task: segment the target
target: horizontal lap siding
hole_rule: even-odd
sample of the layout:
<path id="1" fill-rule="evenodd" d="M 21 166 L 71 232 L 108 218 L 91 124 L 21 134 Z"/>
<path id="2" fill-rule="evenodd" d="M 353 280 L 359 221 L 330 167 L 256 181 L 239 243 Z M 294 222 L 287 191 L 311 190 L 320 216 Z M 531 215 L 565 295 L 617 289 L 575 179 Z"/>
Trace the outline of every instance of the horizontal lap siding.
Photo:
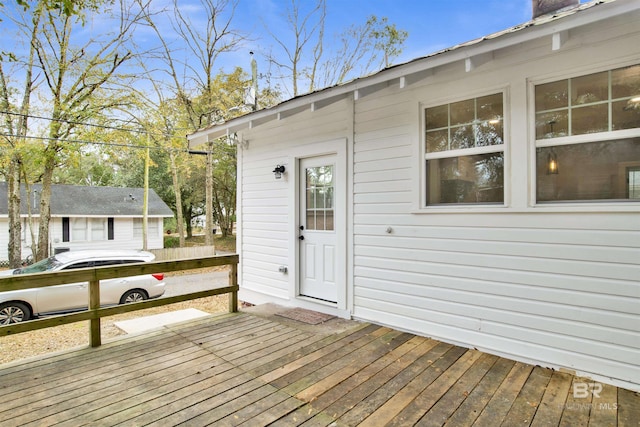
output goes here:
<path id="1" fill-rule="evenodd" d="M 387 324 L 444 340 L 551 366 L 560 366 L 640 385 L 640 216 L 637 212 L 552 212 L 549 206 L 534 210 L 526 206 L 505 208 L 502 212 L 479 212 L 474 208 L 452 213 L 415 213 L 416 159 L 419 125 L 415 120 L 420 103 L 428 99 L 432 85 L 406 90 L 390 88 L 356 102 L 353 181 L 354 185 L 353 206 L 354 241 L 353 266 L 353 300 L 355 317 Z M 520 65 L 498 79 L 487 75 L 483 77 L 487 86 L 502 78 L 514 93 L 526 84 L 530 67 L 523 59 Z M 528 150 L 526 129 L 513 129 L 510 150 Z M 437 90 L 437 97 L 458 96 L 464 100 L 465 90 L 451 87 Z M 481 90 L 472 78 L 462 84 L 465 88 Z M 525 172 L 512 170 L 514 176 Z"/>
<path id="2" fill-rule="evenodd" d="M 289 258 L 289 236 L 295 219 L 289 217 L 290 191 L 290 173 L 294 167 L 291 156 L 296 147 L 326 141 L 331 139 L 347 137 L 346 130 L 349 125 L 349 119 L 344 113 L 345 104 L 341 102 L 312 112 L 307 111 L 293 117 L 278 120 L 258 127 L 253 131 L 245 132 L 241 137 L 249 143 L 242 151 L 241 188 L 241 214 L 242 252 L 241 267 L 242 271 L 241 290 L 247 290 L 272 297 L 276 301 L 289 300 L 291 292 L 290 275 L 278 272 L 279 266 L 288 266 L 292 269 Z M 279 164 L 285 164 L 287 172 L 282 179 L 276 180 L 272 171 Z"/>

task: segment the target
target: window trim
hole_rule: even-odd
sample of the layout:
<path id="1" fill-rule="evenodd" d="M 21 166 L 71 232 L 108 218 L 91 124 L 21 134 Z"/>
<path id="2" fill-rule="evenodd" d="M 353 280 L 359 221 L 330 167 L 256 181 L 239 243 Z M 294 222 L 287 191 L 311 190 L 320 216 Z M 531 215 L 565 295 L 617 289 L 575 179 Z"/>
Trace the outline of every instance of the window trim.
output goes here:
<path id="1" fill-rule="evenodd" d="M 510 206 L 510 193 L 511 189 L 510 174 L 510 154 L 511 146 L 510 117 L 511 105 L 509 84 L 489 87 L 476 91 L 470 91 L 453 96 L 418 103 L 419 147 L 418 157 L 419 177 L 420 181 L 418 187 L 419 194 L 417 198 L 418 204 L 415 213 L 442 212 L 467 212 L 471 211 L 475 213 L 486 212 L 501 212 Z M 430 153 L 426 153 L 426 120 L 425 115 L 426 109 L 496 94 L 502 93 L 503 109 L 502 114 L 503 138 L 503 144 L 452 150 L 447 150 Z M 473 203 L 427 204 L 427 169 L 426 162 L 429 160 L 469 156 L 503 152 L 504 163 L 503 202 Z"/>

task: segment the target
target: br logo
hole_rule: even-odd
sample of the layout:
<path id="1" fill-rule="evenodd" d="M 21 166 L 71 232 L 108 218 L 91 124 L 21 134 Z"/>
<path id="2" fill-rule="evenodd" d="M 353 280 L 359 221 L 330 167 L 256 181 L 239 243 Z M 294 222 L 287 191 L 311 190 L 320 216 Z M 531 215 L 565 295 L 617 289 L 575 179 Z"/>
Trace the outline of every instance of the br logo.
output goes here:
<path id="1" fill-rule="evenodd" d="M 580 398 L 588 398 L 591 393 L 595 398 L 599 398 L 603 387 L 602 383 L 592 383 L 575 382 L 573 385 L 573 397 L 577 399 Z"/>

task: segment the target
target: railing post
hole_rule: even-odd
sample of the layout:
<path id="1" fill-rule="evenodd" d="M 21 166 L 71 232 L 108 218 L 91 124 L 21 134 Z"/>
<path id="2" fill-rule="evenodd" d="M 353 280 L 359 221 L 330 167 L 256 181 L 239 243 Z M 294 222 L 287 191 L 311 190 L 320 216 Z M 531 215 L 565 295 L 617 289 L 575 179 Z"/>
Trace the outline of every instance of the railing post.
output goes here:
<path id="1" fill-rule="evenodd" d="M 237 289 L 229 293 L 229 312 L 232 313 L 238 312 L 238 294 Z M 237 278 L 237 263 L 233 263 L 230 265 L 229 276 L 229 286 L 237 286 L 238 283 Z"/>
<path id="2" fill-rule="evenodd" d="M 99 280 L 94 279 L 89 282 L 89 310 L 95 310 L 100 308 L 100 284 Z M 90 343 L 91 347 L 99 347 L 101 344 L 101 338 L 100 317 L 90 319 Z"/>

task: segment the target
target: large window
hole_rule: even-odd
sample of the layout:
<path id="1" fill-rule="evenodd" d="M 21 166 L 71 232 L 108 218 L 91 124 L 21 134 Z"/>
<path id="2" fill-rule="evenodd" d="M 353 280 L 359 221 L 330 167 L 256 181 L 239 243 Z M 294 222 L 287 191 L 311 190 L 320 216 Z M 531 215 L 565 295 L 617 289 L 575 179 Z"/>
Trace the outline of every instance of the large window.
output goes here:
<path id="1" fill-rule="evenodd" d="M 639 200 L 637 185 L 637 172 L 640 167 L 640 65 L 627 67 L 543 84 L 535 86 L 536 132 L 536 202 L 571 201 Z"/>
<path id="2" fill-rule="evenodd" d="M 113 233 L 107 233 L 107 223 L 113 223 L 113 218 L 72 218 L 62 217 L 63 237 L 64 242 L 72 241 L 76 242 L 83 241 L 90 241 L 113 240 Z"/>
<path id="3" fill-rule="evenodd" d="M 426 187 L 427 195 L 426 200 L 428 205 L 453 204 L 504 203 L 504 134 L 503 93 L 498 93 L 447 104 L 426 108 L 424 114 L 425 132 Z"/>

